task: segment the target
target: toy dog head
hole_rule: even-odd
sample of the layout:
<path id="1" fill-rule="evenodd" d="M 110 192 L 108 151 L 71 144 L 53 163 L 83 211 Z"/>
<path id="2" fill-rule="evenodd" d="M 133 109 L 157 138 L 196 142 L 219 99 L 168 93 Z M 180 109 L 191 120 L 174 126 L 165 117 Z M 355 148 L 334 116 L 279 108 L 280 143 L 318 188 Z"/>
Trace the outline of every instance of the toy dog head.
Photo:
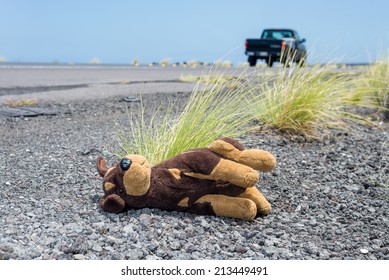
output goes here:
<path id="1" fill-rule="evenodd" d="M 103 179 L 103 184 L 104 196 L 100 199 L 99 204 L 105 211 L 117 213 L 121 212 L 125 209 L 126 205 L 125 201 L 127 196 L 140 196 L 146 194 L 150 186 L 151 165 L 142 155 L 129 155 L 124 158 L 113 167 L 108 169 L 105 161 L 101 156 L 96 159 L 97 170 Z"/>

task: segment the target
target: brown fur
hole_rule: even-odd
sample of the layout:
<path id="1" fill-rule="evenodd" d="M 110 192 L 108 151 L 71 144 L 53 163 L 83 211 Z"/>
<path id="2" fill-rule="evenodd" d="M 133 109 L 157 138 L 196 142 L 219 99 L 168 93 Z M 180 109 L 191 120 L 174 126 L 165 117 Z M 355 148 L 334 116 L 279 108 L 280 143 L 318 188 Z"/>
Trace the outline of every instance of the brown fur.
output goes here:
<path id="1" fill-rule="evenodd" d="M 129 155 L 125 161 L 131 160 L 130 167 L 123 166 L 120 162 L 114 167 L 108 170 L 103 157 L 98 157 L 96 161 L 99 174 L 103 177 L 103 187 L 105 194 L 100 200 L 100 206 L 105 210 L 111 212 L 122 212 L 129 208 L 140 208 L 147 207 L 167 210 L 184 211 L 196 214 L 222 216 L 250 220 L 258 214 L 268 214 L 271 208 L 270 204 L 255 186 L 259 178 L 259 174 L 254 169 L 266 172 L 272 170 L 275 166 L 275 158 L 268 152 L 256 149 L 245 150 L 243 145 L 234 139 L 229 138 L 217 139 L 207 148 L 194 149 L 183 153 L 152 167 L 145 158 L 139 155 Z"/>

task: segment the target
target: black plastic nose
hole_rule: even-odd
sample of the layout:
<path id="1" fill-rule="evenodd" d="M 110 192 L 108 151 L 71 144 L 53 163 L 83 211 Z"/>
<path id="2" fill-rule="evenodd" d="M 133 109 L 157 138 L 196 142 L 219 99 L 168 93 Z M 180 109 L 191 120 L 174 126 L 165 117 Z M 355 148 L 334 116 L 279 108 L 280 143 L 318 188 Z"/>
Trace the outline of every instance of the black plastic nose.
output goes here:
<path id="1" fill-rule="evenodd" d="M 130 167 L 132 163 L 132 161 L 131 160 L 127 158 L 123 158 L 120 163 L 120 166 L 123 171 L 127 171 Z"/>

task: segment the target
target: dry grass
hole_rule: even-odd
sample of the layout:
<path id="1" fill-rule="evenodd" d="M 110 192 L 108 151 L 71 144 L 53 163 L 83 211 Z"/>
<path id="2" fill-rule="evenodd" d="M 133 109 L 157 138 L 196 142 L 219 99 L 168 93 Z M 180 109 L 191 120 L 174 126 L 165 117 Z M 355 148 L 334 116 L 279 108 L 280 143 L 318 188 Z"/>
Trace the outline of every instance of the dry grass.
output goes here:
<path id="1" fill-rule="evenodd" d="M 307 69 L 305 68 L 293 67 L 280 70 L 277 77 L 273 79 L 269 79 L 258 86 L 261 93 L 254 103 L 256 107 L 256 116 L 263 126 L 270 127 L 291 133 L 303 134 L 306 137 L 315 137 L 324 129 L 333 128 L 344 129 L 349 126 L 349 121 L 356 122 L 365 121 L 362 117 L 350 113 L 345 110 L 349 105 L 346 99 L 349 89 L 352 84 L 352 76 L 347 72 L 334 71 L 334 67 L 328 66 L 318 66 Z"/>
<path id="2" fill-rule="evenodd" d="M 248 84 L 240 84 L 239 88 L 233 85 L 239 83 L 239 79 L 225 81 L 224 75 L 214 76 L 216 80 L 212 83 L 198 81 L 181 113 L 173 114 L 174 103 L 162 112 L 159 107 L 155 110 L 150 119 L 145 118 L 145 106 L 141 105 L 141 114 L 137 118 L 133 113 L 129 112 L 129 129 L 119 126 L 117 135 L 120 149 L 117 154 L 121 156 L 128 154 L 141 154 L 145 156 L 154 164 L 187 150 L 198 147 L 206 147 L 215 139 L 222 136 L 235 137 L 248 131 L 248 125 L 254 116 L 248 109 L 254 89 Z M 241 74 L 240 78 L 244 78 L 245 74 Z"/>
<path id="3" fill-rule="evenodd" d="M 356 79 L 355 84 L 355 89 L 354 94 L 350 96 L 350 101 L 354 103 L 357 106 L 373 108 L 380 109 L 385 109 L 389 104 L 389 55 L 388 58 L 379 60 L 375 63 L 368 66 L 365 72 Z"/>
<path id="4" fill-rule="evenodd" d="M 136 67 L 140 65 L 138 58 L 135 58 L 132 63 L 133 64 L 131 65 Z"/>
<path id="5" fill-rule="evenodd" d="M 355 81 L 360 77 L 356 72 L 341 70 L 331 64 L 302 68 L 297 65 L 292 67 L 279 69 L 277 73 L 273 72 L 265 72 L 253 75 L 240 71 L 240 74 L 217 75 L 211 71 L 202 76 L 181 76 L 179 80 L 196 83 L 189 99 L 179 114 L 174 113 L 174 102 L 166 109 L 157 108 L 152 114 L 150 118 L 145 118 L 145 108 L 141 104 L 141 113 L 138 117 L 130 112 L 129 117 L 130 127 L 119 127 L 117 135 L 120 149 L 117 154 L 121 156 L 128 154 L 141 154 L 149 158 L 152 163 L 157 163 L 189 149 L 206 146 L 216 138 L 223 136 L 235 137 L 259 127 L 253 124 L 253 120 L 259 121 L 261 128 L 272 128 L 293 134 L 302 135 L 307 138 L 317 138 L 330 128 L 343 129 L 351 129 L 355 123 L 369 124 L 368 120 L 357 114 L 351 113 L 356 104 L 351 97 L 356 92 Z M 384 88 L 381 84 L 372 88 Z"/>
<path id="6" fill-rule="evenodd" d="M 165 67 L 169 65 L 170 59 L 162 59 L 159 63 L 159 64 L 161 67 Z"/>
<path id="7" fill-rule="evenodd" d="M 94 65 L 102 63 L 101 62 L 101 60 L 99 58 L 95 57 L 96 58 L 92 58 L 89 62 L 89 64 L 94 64 Z"/>
<path id="8" fill-rule="evenodd" d="M 5 102 L 4 104 L 9 107 L 20 107 L 35 106 L 37 104 L 37 100 L 35 99 L 21 99 L 23 100 L 11 101 Z"/>

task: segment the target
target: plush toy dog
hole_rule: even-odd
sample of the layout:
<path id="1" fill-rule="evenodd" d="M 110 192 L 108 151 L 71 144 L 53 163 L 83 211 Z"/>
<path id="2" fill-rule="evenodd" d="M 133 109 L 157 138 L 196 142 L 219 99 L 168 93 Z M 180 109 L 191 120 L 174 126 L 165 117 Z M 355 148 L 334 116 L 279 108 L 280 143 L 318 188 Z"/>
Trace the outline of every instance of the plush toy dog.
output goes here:
<path id="1" fill-rule="evenodd" d="M 255 218 L 257 214 L 262 215 L 268 214 L 271 209 L 270 204 L 255 186 L 259 178 L 258 170 L 265 172 L 271 171 L 275 166 L 276 160 L 269 152 L 257 149 L 245 149 L 242 144 L 231 138 L 216 139 L 208 148 L 200 148 L 187 151 L 152 167 L 145 157 L 138 155 L 130 155 L 123 159 L 113 167 L 108 169 L 105 161 L 101 156 L 96 159 L 98 173 L 103 177 L 104 196 L 99 201 L 101 208 L 109 212 L 119 213 L 129 208 L 158 208 L 166 210 L 186 211 L 191 213 L 203 215 L 212 215 L 251 220 Z"/>

